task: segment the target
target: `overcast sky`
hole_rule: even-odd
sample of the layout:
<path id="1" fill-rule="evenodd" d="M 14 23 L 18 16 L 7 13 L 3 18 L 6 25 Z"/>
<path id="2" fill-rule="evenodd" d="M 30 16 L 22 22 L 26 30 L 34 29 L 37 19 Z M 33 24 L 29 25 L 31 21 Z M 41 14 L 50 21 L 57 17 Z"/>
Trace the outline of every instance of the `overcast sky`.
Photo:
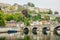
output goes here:
<path id="1" fill-rule="evenodd" d="M 36 7 L 43 8 L 50 8 L 59 12 L 60 14 L 60 0 L 0 0 L 0 3 L 7 3 L 12 4 L 17 3 L 21 5 L 26 4 L 29 2 L 30 2 L 34 3 Z"/>

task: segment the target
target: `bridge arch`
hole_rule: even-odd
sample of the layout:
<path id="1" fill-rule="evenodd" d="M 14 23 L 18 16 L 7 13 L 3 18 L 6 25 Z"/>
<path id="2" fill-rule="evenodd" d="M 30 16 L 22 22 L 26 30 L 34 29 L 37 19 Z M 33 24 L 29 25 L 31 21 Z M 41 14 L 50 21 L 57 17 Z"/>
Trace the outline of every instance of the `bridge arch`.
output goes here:
<path id="1" fill-rule="evenodd" d="M 58 26 L 54 28 L 54 34 L 58 36 L 60 36 L 60 34 L 56 31 L 59 31 L 60 29 L 59 30 L 60 26 Z"/>

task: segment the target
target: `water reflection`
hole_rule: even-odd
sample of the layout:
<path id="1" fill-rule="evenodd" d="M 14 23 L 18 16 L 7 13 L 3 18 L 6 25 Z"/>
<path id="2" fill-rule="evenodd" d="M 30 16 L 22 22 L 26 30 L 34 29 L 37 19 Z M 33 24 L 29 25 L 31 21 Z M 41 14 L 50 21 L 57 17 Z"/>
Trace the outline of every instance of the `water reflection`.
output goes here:
<path id="1" fill-rule="evenodd" d="M 60 40 L 60 36 L 54 35 L 52 36 L 54 36 L 53 39 L 54 40 Z"/>
<path id="2" fill-rule="evenodd" d="M 52 32 L 47 35 L 42 34 L 42 31 L 40 34 L 36 36 L 32 36 L 31 40 L 60 40 L 60 36 L 57 35 Z M 9 34 L 7 33 L 0 33 L 0 37 L 6 37 L 7 39 L 8 40 L 16 40 L 17 38 L 21 40 L 25 38 L 23 37 L 25 37 L 27 36 L 22 33 L 18 32 L 16 33 Z M 37 39 L 32 39 L 35 37 Z M 30 40 L 30 39 L 29 38 L 29 40 Z"/>

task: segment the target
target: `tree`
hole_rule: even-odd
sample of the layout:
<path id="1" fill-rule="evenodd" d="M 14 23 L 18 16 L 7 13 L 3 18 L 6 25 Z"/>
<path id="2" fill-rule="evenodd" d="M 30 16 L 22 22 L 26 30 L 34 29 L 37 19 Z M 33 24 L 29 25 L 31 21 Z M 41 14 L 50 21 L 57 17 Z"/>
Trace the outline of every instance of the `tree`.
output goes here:
<path id="1" fill-rule="evenodd" d="M 22 14 L 26 16 L 24 17 L 28 17 L 27 18 L 31 16 L 28 14 L 28 10 L 27 9 L 23 9 L 25 10 L 22 10 Z"/>
<path id="2" fill-rule="evenodd" d="M 32 7 L 36 7 L 35 6 L 33 3 L 29 2 L 28 1 L 28 6 Z"/>
<path id="3" fill-rule="evenodd" d="M 19 21 L 23 22 L 25 18 L 25 16 L 21 13 L 16 13 L 15 15 L 15 19 L 17 22 L 21 22 Z"/>
<path id="4" fill-rule="evenodd" d="M 26 16 L 21 13 L 16 13 L 15 16 L 17 19 L 14 19 L 18 22 L 22 22 L 27 26 L 31 25 L 30 24 L 29 19 L 26 17 L 24 17 Z"/>
<path id="5" fill-rule="evenodd" d="M 55 11 L 54 14 L 59 14 L 59 12 Z"/>
<path id="6" fill-rule="evenodd" d="M 24 24 L 27 26 L 31 25 L 30 24 L 29 20 L 30 21 L 28 18 L 25 18 L 24 20 Z"/>
<path id="7" fill-rule="evenodd" d="M 0 9 L 1 11 L 1 6 Z"/>
<path id="8" fill-rule="evenodd" d="M 0 21 L 0 26 L 5 26 L 5 20 L 3 19 L 1 20 Z"/>
<path id="9" fill-rule="evenodd" d="M 14 20 L 14 15 L 12 14 L 8 14 L 7 13 L 6 18 L 7 21 Z"/>
<path id="10" fill-rule="evenodd" d="M 22 22 L 27 26 L 30 24 L 28 18 L 24 17 L 26 16 L 21 13 L 16 13 L 14 14 L 6 14 L 6 18 L 5 16 L 6 21 L 15 20 L 17 22 Z"/>
<path id="11" fill-rule="evenodd" d="M 50 20 L 50 17 L 47 15 L 45 15 L 44 18 L 44 20 Z"/>
<path id="12" fill-rule="evenodd" d="M 48 14 L 52 14 L 53 13 L 52 10 L 49 10 Z"/>
<path id="13" fill-rule="evenodd" d="M 30 25 L 30 22 L 27 20 L 25 20 L 24 23 L 27 27 L 28 26 Z"/>
<path id="14" fill-rule="evenodd" d="M 37 14 L 37 17 L 40 22 L 41 19 L 41 15 L 39 14 Z"/>
<path id="15" fill-rule="evenodd" d="M 56 17 L 55 19 L 56 21 L 60 21 L 60 17 Z"/>
<path id="16" fill-rule="evenodd" d="M 5 26 L 5 24 L 4 13 L 0 11 L 0 26 Z"/>
<path id="17" fill-rule="evenodd" d="M 41 16 L 42 15 L 38 14 L 34 16 L 32 16 L 32 20 L 35 21 L 40 21 L 41 20 Z"/>

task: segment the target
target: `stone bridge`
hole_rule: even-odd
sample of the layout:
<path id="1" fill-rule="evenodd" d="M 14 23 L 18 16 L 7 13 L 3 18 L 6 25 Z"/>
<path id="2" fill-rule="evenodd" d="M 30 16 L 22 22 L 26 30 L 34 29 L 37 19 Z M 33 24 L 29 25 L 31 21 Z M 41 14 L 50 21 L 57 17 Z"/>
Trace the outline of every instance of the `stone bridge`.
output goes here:
<path id="1" fill-rule="evenodd" d="M 32 38 L 32 40 L 36 39 L 36 40 L 53 40 L 53 35 L 54 35 L 54 29 L 59 26 L 60 27 L 60 24 L 58 22 L 51 22 L 43 25 L 39 23 L 38 24 L 37 23 L 33 25 L 32 23 L 30 26 L 24 26 L 22 27 L 20 26 L 20 27 L 16 27 L 16 28 L 0 28 L 0 32 L 4 32 L 5 31 L 5 32 L 9 30 L 17 30 L 18 32 L 17 33 L 12 33 L 12 34 L 4 33 L 2 34 L 0 33 L 0 38 L 2 36 L 8 37 L 8 36 L 11 37 L 11 36 L 14 36 L 14 37 L 24 38 L 24 36 L 27 36 L 28 35 L 30 36 L 30 38 Z M 44 33 L 46 31 L 46 33 Z M 28 32 L 27 34 L 26 32 Z M 27 31 L 28 30 L 28 31 Z"/>

